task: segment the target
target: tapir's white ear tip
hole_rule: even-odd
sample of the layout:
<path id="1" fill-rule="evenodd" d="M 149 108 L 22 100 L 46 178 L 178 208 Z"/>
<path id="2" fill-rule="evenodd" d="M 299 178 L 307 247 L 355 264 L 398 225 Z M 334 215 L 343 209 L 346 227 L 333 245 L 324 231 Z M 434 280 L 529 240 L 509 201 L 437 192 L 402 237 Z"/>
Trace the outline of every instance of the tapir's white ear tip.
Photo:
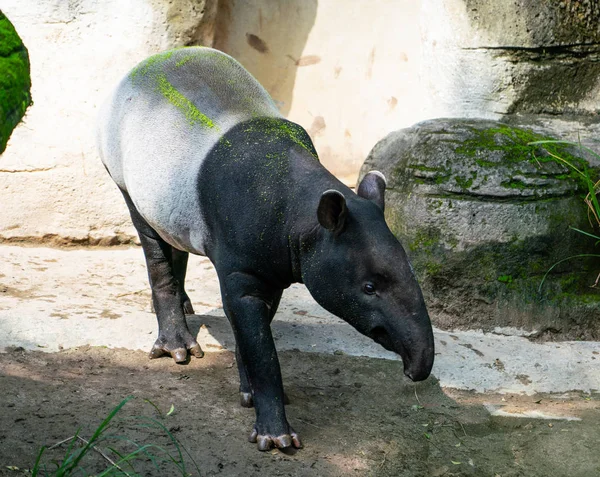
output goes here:
<path id="1" fill-rule="evenodd" d="M 335 189 L 328 189 L 322 193 L 322 196 L 327 195 L 337 195 L 342 197 L 343 199 L 344 197 L 344 195 L 339 191 Z"/>
<path id="2" fill-rule="evenodd" d="M 368 174 L 374 174 L 380 177 L 384 180 L 385 185 L 387 186 L 387 180 L 385 176 L 382 172 L 375 170 L 371 171 L 369 171 Z"/>

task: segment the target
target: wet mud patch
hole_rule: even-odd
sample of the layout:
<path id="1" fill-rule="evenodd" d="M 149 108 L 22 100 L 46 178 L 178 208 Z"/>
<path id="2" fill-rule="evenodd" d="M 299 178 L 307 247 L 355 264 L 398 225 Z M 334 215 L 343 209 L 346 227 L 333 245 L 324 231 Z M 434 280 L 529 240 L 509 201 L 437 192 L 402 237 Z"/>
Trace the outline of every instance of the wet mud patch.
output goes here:
<path id="1" fill-rule="evenodd" d="M 254 411 L 239 406 L 237 370 L 232 352 L 207 353 L 203 359 L 193 359 L 187 366 L 176 365 L 169 359 L 148 360 L 144 352 L 85 347 L 53 354 L 26 352 L 18 348 L 0 356 L 0 476 L 20 475 L 6 467 L 31 468 L 41 445 L 52 445 L 71 436 L 81 427 L 81 436 L 88 438 L 103 419 L 126 395 L 137 397 L 123 408 L 117 431 L 139 441 L 159 438 L 142 434 L 125 417 L 154 415 L 156 409 L 143 401 L 147 399 L 165 413 L 173 406 L 174 411 L 163 421 L 198 464 L 202 475 L 368 476 L 481 475 L 521 476 L 594 475 L 600 472 L 600 403 L 597 395 L 525 396 L 485 395 L 441 389 L 434 377 L 415 385 L 402 376 L 402 363 L 375 359 L 290 352 L 280 353 L 285 387 L 291 402 L 287 407 L 288 418 L 306 446 L 296 453 L 260 452 L 246 440 L 254 420 Z M 533 407 L 543 413 L 578 417 L 579 421 L 528 419 L 491 415 L 490 408 L 516 413 Z M 98 472 L 104 463 L 96 454 L 89 463 L 88 472 Z M 58 449 L 48 456 L 58 458 L 64 455 L 64 449 Z"/>

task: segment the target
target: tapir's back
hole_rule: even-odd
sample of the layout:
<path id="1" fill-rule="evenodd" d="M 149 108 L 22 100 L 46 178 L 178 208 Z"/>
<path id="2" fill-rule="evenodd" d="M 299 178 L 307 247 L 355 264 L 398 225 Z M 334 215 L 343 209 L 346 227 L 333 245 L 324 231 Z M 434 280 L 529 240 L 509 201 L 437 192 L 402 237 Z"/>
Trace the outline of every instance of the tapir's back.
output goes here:
<path id="1" fill-rule="evenodd" d="M 153 56 L 141 63 L 124 78 L 101 111 L 98 136 L 102 159 L 112 177 L 119 187 L 128 193 L 137 209 L 150 225 L 169 243 L 192 252 L 204 253 L 205 228 L 197 192 L 197 182 L 203 162 L 208 153 L 227 131 L 237 124 L 256 117 L 281 117 L 268 93 L 239 63 L 226 54 L 209 48 L 192 47 L 173 50 Z"/>

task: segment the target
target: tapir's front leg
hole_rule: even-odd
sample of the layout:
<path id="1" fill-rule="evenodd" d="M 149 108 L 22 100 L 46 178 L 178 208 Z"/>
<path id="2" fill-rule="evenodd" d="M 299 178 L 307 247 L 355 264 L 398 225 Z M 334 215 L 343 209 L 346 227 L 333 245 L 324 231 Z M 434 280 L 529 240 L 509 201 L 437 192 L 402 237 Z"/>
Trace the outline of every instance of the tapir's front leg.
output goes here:
<path id="1" fill-rule="evenodd" d="M 236 359 L 240 380 L 240 403 L 242 407 L 249 407 L 247 408 L 254 407 L 252 395 L 252 390 L 248 379 L 245 365 L 239 351 L 239 347 L 236 346 Z M 272 299 L 269 304 L 269 323 L 271 323 L 275 315 L 280 302 L 283 290 L 279 290 Z M 284 404 L 289 404 L 289 401 L 284 392 Z"/>
<path id="2" fill-rule="evenodd" d="M 256 421 L 249 441 L 258 443 L 258 449 L 264 451 L 273 447 L 284 448 L 293 446 L 300 449 L 301 443 L 297 435 L 289 425 L 285 413 L 283 388 L 280 367 L 270 327 L 271 315 L 270 311 L 280 292 L 271 289 L 254 276 L 240 272 L 219 273 L 225 311 L 231 323 L 235 335 L 238 352 L 242 360 L 252 392 L 256 416 Z"/>

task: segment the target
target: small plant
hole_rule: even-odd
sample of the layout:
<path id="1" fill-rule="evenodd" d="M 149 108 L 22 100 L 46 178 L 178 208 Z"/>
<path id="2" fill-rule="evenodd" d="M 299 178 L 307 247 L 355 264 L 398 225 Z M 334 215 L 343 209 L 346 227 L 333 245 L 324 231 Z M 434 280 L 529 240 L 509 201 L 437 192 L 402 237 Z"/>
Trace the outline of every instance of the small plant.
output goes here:
<path id="1" fill-rule="evenodd" d="M 600 159 L 600 155 L 588 148 L 578 144 L 567 141 L 551 140 L 530 142 L 529 145 L 535 145 L 542 146 L 544 149 L 553 160 L 568 167 L 577 179 L 583 184 L 587 191 L 584 201 L 588 209 L 588 217 L 592 230 L 600 228 L 600 204 L 597 196 L 600 191 L 600 180 L 592 176 L 589 167 L 584 163 L 580 164 L 576 164 L 572 161 L 560 156 L 555 152 L 556 148 L 551 148 L 547 146 L 558 145 L 574 146 L 579 148 L 581 152 L 585 151 Z M 600 257 L 600 254 L 577 254 L 560 260 L 551 266 L 544 275 L 538 289 L 540 293 L 545 280 L 549 273 L 559 264 L 575 258 L 594 257 Z M 600 242 L 600 236 L 594 233 L 587 232 L 574 227 L 568 227 L 579 233 L 596 240 L 595 246 Z M 596 279 L 592 287 L 597 287 L 600 279 L 600 273 Z"/>
<path id="2" fill-rule="evenodd" d="M 128 437 L 109 433 L 114 427 L 114 418 L 133 397 L 131 396 L 122 400 L 109 414 L 96 429 L 88 441 L 80 435 L 81 428 L 72 436 L 50 447 L 42 447 L 31 473 L 32 477 L 66 477 L 90 475 L 86 469 L 93 466 L 96 470 L 92 475 L 97 477 L 114 476 L 180 475 L 187 477 L 195 474 L 189 473 L 184 460 L 184 452 L 191 461 L 198 475 L 200 475 L 200 470 L 188 451 L 183 447 L 161 421 L 175 411 L 173 407 L 164 415 L 152 401 L 144 400 L 159 413 L 159 418 L 144 416 L 136 416 L 117 421 L 120 423 L 125 422 L 128 427 L 150 434 L 159 433 L 151 438 L 167 440 L 167 445 L 149 444 L 139 444 Z M 51 459 L 50 463 L 44 462 L 47 452 L 64 445 L 68 446 L 62 460 Z M 91 455 L 102 457 L 104 463 L 99 465 Z"/>

